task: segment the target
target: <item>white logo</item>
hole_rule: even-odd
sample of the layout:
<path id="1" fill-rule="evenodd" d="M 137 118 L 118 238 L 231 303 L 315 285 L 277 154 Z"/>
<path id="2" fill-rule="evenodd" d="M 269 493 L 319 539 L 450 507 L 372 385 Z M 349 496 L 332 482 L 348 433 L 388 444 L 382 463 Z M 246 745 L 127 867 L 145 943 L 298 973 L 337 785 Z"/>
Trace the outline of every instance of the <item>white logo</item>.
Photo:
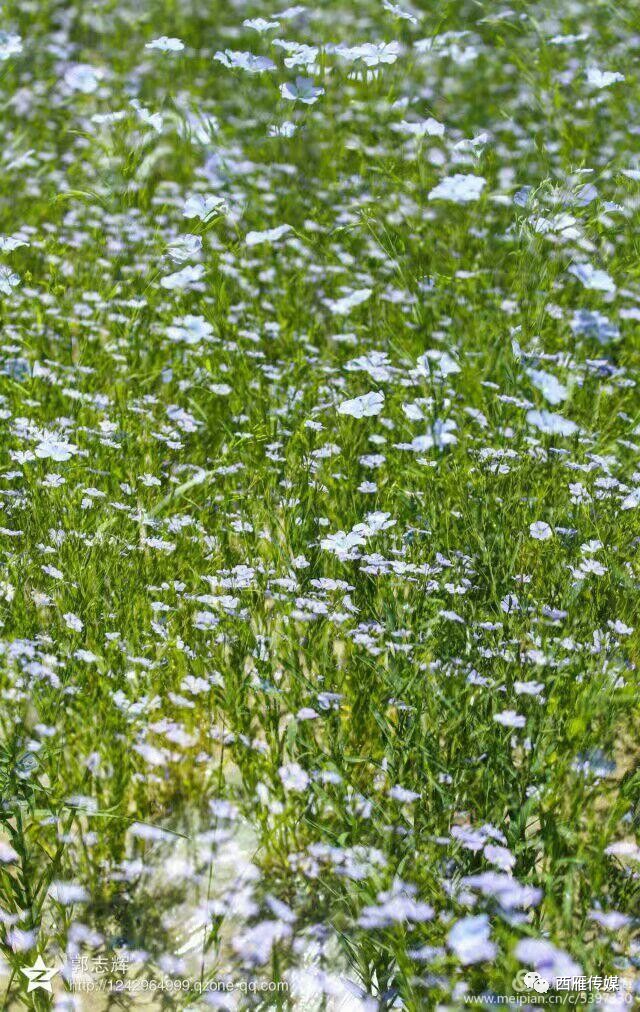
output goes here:
<path id="1" fill-rule="evenodd" d="M 540 994 L 545 993 L 549 990 L 550 984 L 548 980 L 535 971 L 524 971 L 520 970 L 516 975 L 512 982 L 513 989 L 518 992 L 528 990 L 533 990 Z"/>
<path id="2" fill-rule="evenodd" d="M 43 961 L 41 956 L 39 956 L 33 966 L 29 968 L 24 967 L 20 970 L 28 979 L 27 993 L 40 988 L 52 994 L 51 980 L 59 971 L 59 969 L 47 967 Z"/>

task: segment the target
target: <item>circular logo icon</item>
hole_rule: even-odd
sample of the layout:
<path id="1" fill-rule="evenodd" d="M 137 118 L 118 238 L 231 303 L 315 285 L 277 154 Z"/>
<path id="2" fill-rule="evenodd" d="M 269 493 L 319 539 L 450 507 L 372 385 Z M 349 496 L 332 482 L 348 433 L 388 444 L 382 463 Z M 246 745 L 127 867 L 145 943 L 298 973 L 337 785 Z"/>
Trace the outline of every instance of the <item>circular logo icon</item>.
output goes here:
<path id="1" fill-rule="evenodd" d="M 514 992 L 521 992 L 530 990 L 534 990 L 538 993 L 546 993 L 549 989 L 549 981 L 543 977 L 536 971 L 528 971 L 523 969 L 519 971 L 513 979 L 512 984 Z"/>

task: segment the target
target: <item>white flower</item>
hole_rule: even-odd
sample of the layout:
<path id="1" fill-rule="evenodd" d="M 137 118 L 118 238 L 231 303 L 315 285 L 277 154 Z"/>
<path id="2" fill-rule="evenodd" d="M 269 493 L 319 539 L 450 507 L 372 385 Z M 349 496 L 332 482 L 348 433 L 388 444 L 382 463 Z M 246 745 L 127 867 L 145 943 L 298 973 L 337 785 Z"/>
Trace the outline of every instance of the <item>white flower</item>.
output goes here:
<path id="1" fill-rule="evenodd" d="M 484 848 L 483 855 L 486 860 L 498 867 L 505 872 L 509 872 L 514 867 L 516 860 L 514 856 L 507 848 L 492 844 L 487 844 Z"/>
<path id="2" fill-rule="evenodd" d="M 247 246 L 252 247 L 264 243 L 273 243 L 292 230 L 290 224 L 282 224 L 282 225 L 262 231 L 251 231 L 246 234 L 246 242 Z"/>
<path id="3" fill-rule="evenodd" d="M 445 130 L 444 125 L 433 118 L 429 118 L 425 120 L 414 122 L 410 122 L 402 120 L 395 129 L 419 138 L 427 136 L 443 136 Z"/>
<path id="4" fill-rule="evenodd" d="M 180 236 L 167 246 L 167 254 L 171 260 L 177 263 L 182 263 L 197 256 L 202 251 L 202 240 L 201 236 L 188 233 Z"/>
<path id="5" fill-rule="evenodd" d="M 548 236 L 558 234 L 563 240 L 576 239 L 580 239 L 582 234 L 578 225 L 576 218 L 566 212 L 554 215 L 551 219 L 544 216 L 534 216 L 529 219 L 529 224 L 532 226 L 535 233 Z"/>
<path id="6" fill-rule="evenodd" d="M 194 614 L 193 622 L 196 629 L 203 630 L 214 628 L 219 624 L 219 618 L 211 612 L 201 611 Z"/>
<path id="7" fill-rule="evenodd" d="M 640 862 L 640 847 L 634 841 L 628 840 L 622 840 L 613 843 L 606 847 L 604 853 L 608 855 L 620 857 L 626 857 Z"/>
<path id="8" fill-rule="evenodd" d="M 203 196 L 199 194 L 193 194 L 186 199 L 182 214 L 186 218 L 198 218 L 204 221 L 213 211 L 224 209 L 224 198 L 212 195 Z"/>
<path id="9" fill-rule="evenodd" d="M 372 293 L 372 289 L 366 288 L 353 291 L 337 300 L 326 299 L 325 303 L 332 312 L 337 315 L 345 315 L 352 309 L 361 304 L 369 299 Z"/>
<path id="10" fill-rule="evenodd" d="M 269 960 L 275 943 L 290 936 L 292 932 L 291 926 L 280 920 L 271 920 L 269 921 L 262 921 L 248 928 L 244 932 L 233 939 L 232 945 L 243 961 L 255 965 L 265 965 Z"/>
<path id="11" fill-rule="evenodd" d="M 59 580 L 64 579 L 64 573 L 57 568 L 51 565 L 42 565 L 41 568 L 44 573 L 54 579 Z"/>
<path id="12" fill-rule="evenodd" d="M 603 576 L 607 571 L 606 567 L 596 559 L 584 559 L 577 568 L 570 567 L 573 576 L 580 580 L 586 578 L 590 575 L 599 576 Z"/>
<path id="13" fill-rule="evenodd" d="M 341 559 L 355 557 L 353 554 L 354 549 L 366 543 L 365 539 L 359 532 L 353 531 L 347 533 L 343 531 L 337 531 L 321 540 L 320 547 L 325 550 L 333 552 Z"/>
<path id="14" fill-rule="evenodd" d="M 578 431 L 578 426 L 573 422 L 558 414 L 546 411 L 529 410 L 526 416 L 527 422 L 546 434 L 555 435 L 569 436 Z"/>
<path id="15" fill-rule="evenodd" d="M 401 51 L 400 42 L 395 42 L 364 43 L 351 47 L 340 45 L 336 46 L 334 51 L 342 58 L 354 63 L 361 60 L 367 67 L 374 68 L 382 64 L 392 64 L 396 62 Z"/>
<path id="16" fill-rule="evenodd" d="M 490 939 L 490 927 L 488 915 L 483 914 L 476 916 L 469 916 L 456 923 L 449 933 L 448 938 L 448 944 L 462 965 L 467 965 L 493 959 L 497 953 L 497 946 Z"/>
<path id="17" fill-rule="evenodd" d="M 49 888 L 48 893 L 54 900 L 63 905 L 71 905 L 75 903 L 86 903 L 89 899 L 89 895 L 82 885 L 71 882 L 53 881 Z"/>
<path id="18" fill-rule="evenodd" d="M 178 52 L 184 49 L 184 44 L 179 38 L 173 37 L 161 36 L 146 44 L 145 48 L 151 50 L 157 50 L 163 52 Z"/>
<path id="19" fill-rule="evenodd" d="M 535 697 L 539 696 L 544 691 L 544 683 L 533 681 L 515 681 L 514 683 L 514 690 L 517 695 L 527 695 Z"/>
<path id="20" fill-rule="evenodd" d="M 214 59 L 230 69 L 240 69 L 252 74 L 259 73 L 276 69 L 276 65 L 270 58 L 263 56 L 258 56 L 249 52 L 232 51 L 228 49 L 223 52 L 219 51 L 215 54 Z"/>
<path id="21" fill-rule="evenodd" d="M 268 128 L 268 136 L 273 137 L 282 137 L 289 138 L 293 136 L 297 129 L 295 124 L 290 121 L 284 121 L 279 124 L 271 124 Z"/>
<path id="22" fill-rule="evenodd" d="M 213 333 L 213 326 L 202 316 L 188 315 L 182 318 L 177 318 L 172 325 L 167 328 L 167 335 L 171 341 L 182 342 L 191 346 L 199 345 L 203 341 L 209 341 Z"/>
<path id="23" fill-rule="evenodd" d="M 64 75 L 64 82 L 70 90 L 88 94 L 95 92 L 103 73 L 98 69 L 86 64 L 75 64 L 67 69 Z"/>
<path id="24" fill-rule="evenodd" d="M 154 113 L 143 105 L 136 99 L 132 99 L 129 104 L 136 112 L 139 120 L 144 124 L 153 128 L 158 133 L 162 132 L 164 120 L 162 116 L 159 112 Z"/>
<path id="25" fill-rule="evenodd" d="M 627 495 L 621 503 L 621 509 L 623 510 L 636 509 L 640 503 L 640 488 L 637 488 Z"/>
<path id="26" fill-rule="evenodd" d="M 409 21 L 412 25 L 418 25 L 418 18 L 412 13 L 405 10 L 398 5 L 393 3 L 388 0 L 383 0 L 383 8 L 397 18 Z"/>
<path id="27" fill-rule="evenodd" d="M 354 526 L 352 532 L 365 537 L 369 537 L 379 532 L 395 526 L 396 520 L 391 518 L 389 512 L 378 511 L 367 513 L 364 521 L 359 523 Z"/>
<path id="28" fill-rule="evenodd" d="M 619 635 L 631 635 L 634 631 L 634 627 L 628 627 L 625 623 L 618 619 L 614 623 L 609 620 L 609 626 Z"/>
<path id="29" fill-rule="evenodd" d="M 61 462 L 69 460 L 78 450 L 77 446 L 61 438 L 56 438 L 52 436 L 46 436 L 38 445 L 35 450 L 35 457 L 42 459 L 51 459 L 55 461 Z"/>
<path id="30" fill-rule="evenodd" d="M 31 245 L 25 240 L 15 236 L 11 236 L 7 237 L 0 237 L 0 252 L 11 252 L 21 247 Z"/>
<path id="31" fill-rule="evenodd" d="M 0 265 L 0 293 L 7 295 L 10 294 L 11 290 L 19 285 L 20 279 L 11 269 L 3 265 Z"/>
<path id="32" fill-rule="evenodd" d="M 369 43 L 365 43 L 362 47 L 365 51 L 362 57 L 364 64 L 370 67 L 375 67 L 381 64 L 386 64 L 390 65 L 396 62 L 401 51 L 400 42 L 393 41 L 388 43 L 382 42 L 373 44 Z"/>
<path id="33" fill-rule="evenodd" d="M 84 624 L 78 616 L 70 612 L 66 612 L 63 616 L 67 628 L 76 632 L 80 632 L 84 629 Z"/>
<path id="34" fill-rule="evenodd" d="M 4 61 L 10 58 L 11 56 L 20 54 L 23 50 L 22 40 L 19 35 L 0 31 L 0 61 Z"/>
<path id="35" fill-rule="evenodd" d="M 458 440 L 455 434 L 457 427 L 456 422 L 452 419 L 443 420 L 439 419 L 435 419 L 432 426 L 432 431 L 423 435 L 417 436 L 408 444 L 397 444 L 401 449 L 408 450 L 416 453 L 425 451 L 435 447 L 440 451 L 444 450 L 445 446 L 456 444 Z"/>
<path id="36" fill-rule="evenodd" d="M 255 30 L 261 34 L 267 31 L 279 28 L 281 23 L 278 21 L 268 21 L 263 18 L 259 17 L 257 18 L 243 20 L 243 26 Z"/>
<path id="37" fill-rule="evenodd" d="M 511 614 L 520 610 L 520 605 L 519 600 L 516 594 L 508 593 L 501 601 L 501 610 L 506 614 Z"/>
<path id="38" fill-rule="evenodd" d="M 602 71 L 595 67 L 586 69 L 586 74 L 587 84 L 591 87 L 597 89 L 605 88 L 615 83 L 625 81 L 624 75 L 618 72 Z"/>
<path id="39" fill-rule="evenodd" d="M 297 713 L 295 718 L 301 721 L 317 719 L 320 715 L 313 708 L 307 707 L 302 707 Z"/>
<path id="40" fill-rule="evenodd" d="M 553 532 L 549 524 L 541 521 L 537 521 L 530 524 L 530 534 L 532 538 L 542 541 L 550 539 L 553 535 Z"/>
<path id="41" fill-rule="evenodd" d="M 290 101 L 299 101 L 307 105 L 314 104 L 320 96 L 324 94 L 324 88 L 315 86 L 312 79 L 298 76 L 295 81 L 295 83 L 287 82 L 280 86 L 280 93 L 283 98 Z"/>
<path id="42" fill-rule="evenodd" d="M 443 351 L 436 349 L 430 349 L 417 359 L 416 368 L 419 375 L 428 376 L 435 375 L 443 378 L 460 372 L 460 367 L 448 352 Z"/>
<path id="43" fill-rule="evenodd" d="M 592 910 L 589 915 L 591 919 L 609 931 L 617 931 L 629 924 L 631 919 L 626 915 L 614 910 L 608 912 L 604 912 L 597 910 Z"/>
<path id="44" fill-rule="evenodd" d="M 559 977 L 565 977 L 580 976 L 583 972 L 581 967 L 569 956 L 562 950 L 555 947 L 552 943 L 545 939 L 529 938 L 523 938 L 517 944 L 514 951 L 516 958 L 522 963 L 529 966 L 533 965 L 540 975 L 546 979 L 552 981 Z"/>
<path id="45" fill-rule="evenodd" d="M 166 765 L 167 757 L 164 751 L 146 743 L 141 743 L 133 746 L 134 749 L 149 765 L 157 767 Z"/>
<path id="46" fill-rule="evenodd" d="M 296 762 L 291 762 L 280 767 L 278 772 L 283 785 L 286 790 L 297 792 L 301 792 L 305 790 L 309 783 L 309 777 L 305 770 Z"/>
<path id="47" fill-rule="evenodd" d="M 19 856 L 13 847 L 6 841 L 0 839 L 0 864 L 5 864 L 12 863 L 19 860 Z"/>
<path id="48" fill-rule="evenodd" d="M 345 415 L 349 415 L 355 418 L 370 417 L 379 414 L 383 409 L 385 397 L 383 392 L 379 391 L 370 391 L 370 392 L 350 400 L 343 401 L 337 408 L 339 414 Z"/>
<path id="49" fill-rule="evenodd" d="M 278 48 L 282 49 L 288 54 L 284 59 L 284 63 L 288 70 L 297 67 L 304 67 L 312 71 L 316 64 L 319 52 L 318 46 L 310 46 L 306 44 L 278 38 L 273 40 L 273 45 Z"/>
<path id="50" fill-rule="evenodd" d="M 505 727 L 517 728 L 521 728 L 525 726 L 526 720 L 524 716 L 518 714 L 512 710 L 506 710 L 493 715 L 493 720 Z"/>
<path id="51" fill-rule="evenodd" d="M 550 404 L 555 405 L 566 399 L 568 392 L 567 387 L 560 383 L 554 375 L 542 370 L 528 369 L 527 373 L 532 383 L 543 395 Z"/>
<path id="52" fill-rule="evenodd" d="M 120 110 L 102 114 L 96 113 L 91 116 L 91 122 L 100 125 L 110 124 L 124 120 L 126 118 L 127 114 L 126 110 Z"/>
<path id="53" fill-rule="evenodd" d="M 200 264 L 198 265 L 189 265 L 179 271 L 167 276 L 163 277 L 160 282 L 161 286 L 167 290 L 185 289 L 192 283 L 199 281 L 203 276 L 205 272 L 204 266 Z"/>
<path id="54" fill-rule="evenodd" d="M 574 312 L 570 325 L 573 332 L 577 334 L 584 334 L 590 337 L 594 337 L 600 344 L 605 344 L 619 337 L 620 333 L 619 328 L 605 315 L 596 310 L 579 309 Z"/>
<path id="55" fill-rule="evenodd" d="M 470 174 L 466 175 L 458 173 L 442 180 L 428 195 L 429 200 L 437 199 L 450 201 L 461 204 L 478 200 L 486 183 L 485 178 Z"/>
<path id="56" fill-rule="evenodd" d="M 399 785 L 395 785 L 389 789 L 389 795 L 392 799 L 402 803 L 410 803 L 416 800 L 420 797 L 420 794 L 410 790 L 406 789 Z"/>
<path id="57" fill-rule="evenodd" d="M 575 276 L 583 285 L 587 289 L 612 293 L 616 292 L 616 286 L 614 281 L 606 271 L 594 267 L 590 263 L 586 262 L 585 263 L 573 264 L 568 269 L 569 273 Z"/>

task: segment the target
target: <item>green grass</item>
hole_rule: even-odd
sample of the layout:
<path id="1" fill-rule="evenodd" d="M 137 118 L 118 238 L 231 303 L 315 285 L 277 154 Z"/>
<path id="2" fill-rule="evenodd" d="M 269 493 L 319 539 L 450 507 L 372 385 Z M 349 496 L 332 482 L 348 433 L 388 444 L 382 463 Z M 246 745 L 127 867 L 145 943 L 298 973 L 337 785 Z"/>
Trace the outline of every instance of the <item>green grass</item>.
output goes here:
<path id="1" fill-rule="evenodd" d="M 619 977 L 616 1009 L 637 1001 L 639 870 L 638 632 L 640 523 L 632 492 L 640 486 L 638 191 L 637 129 L 639 17 L 633 4 L 427 4 L 416 25 L 374 3 L 323 2 L 261 34 L 241 22 L 278 13 L 223 2 L 11 3 L 3 8 L 0 28 L 21 35 L 23 50 L 0 63 L 3 126 L 0 233 L 26 243 L 0 255 L 18 283 L 0 282 L 0 422 L 3 452 L 0 479 L 0 935 L 6 1008 L 207 1007 L 217 980 L 240 982 L 221 1008 L 458 1009 L 470 995 L 512 995 L 519 970 Z M 464 204 L 428 196 L 455 172 L 486 180 L 479 198 Z M 376 69 L 334 47 L 396 41 L 402 48 Z M 225 67 L 213 54 L 228 49 L 269 57 L 276 67 L 257 74 Z M 325 90 L 312 104 L 285 100 L 279 87 L 300 75 Z M 385 394 L 381 413 L 358 419 L 337 406 L 371 391 Z M 51 997 L 21 973 L 39 957 L 58 969 Z M 612 291 L 586 286 L 568 268 L 585 262 L 608 273 Z M 202 238 L 201 252 L 173 264 L 166 248 L 184 233 Z M 276 38 L 319 47 L 309 66 L 291 64 Z M 205 219 L 182 216 L 192 194 L 224 199 Z M 534 411 L 552 411 L 574 425 L 564 433 L 540 430 Z M 203 269 L 185 288 L 165 288 L 161 280 L 189 265 Z M 600 339 L 575 321 L 582 310 L 609 318 Z M 600 89 L 590 86 L 585 71 L 593 67 L 625 75 Z M 414 138 L 404 124 L 432 117 L 445 129 Z M 336 555 L 329 535 L 355 530 L 355 547 Z M 144 49 L 162 34 L 185 43 L 178 53 Z M 285 224 L 291 231 L 254 246 L 245 237 Z M 513 901 L 504 896 L 505 879 L 466 879 L 493 871 L 512 876 Z M 371 295 L 342 313 L 334 303 L 366 288 Z M 189 990 L 152 990 L 149 981 L 190 981 Z M 592 912 L 624 914 L 620 925 L 595 921 Z M 455 932 L 475 931 L 467 960 Z M 76 64 L 98 73 L 79 91 Z M 270 136 L 270 126 L 295 123 L 293 136 Z M 524 943 L 548 940 L 547 962 Z M 536 521 L 550 525 L 545 541 L 531 535 Z M 51 459 L 51 439 L 71 448 Z M 185 316 L 201 335 L 184 338 Z M 83 967 L 97 990 L 78 984 Z"/>

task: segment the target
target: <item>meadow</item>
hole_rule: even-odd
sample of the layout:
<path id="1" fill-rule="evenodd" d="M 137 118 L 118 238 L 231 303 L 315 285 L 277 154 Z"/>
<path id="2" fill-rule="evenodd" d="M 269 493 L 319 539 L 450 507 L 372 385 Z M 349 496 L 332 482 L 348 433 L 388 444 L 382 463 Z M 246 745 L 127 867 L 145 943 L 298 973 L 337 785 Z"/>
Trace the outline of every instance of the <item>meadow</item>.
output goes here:
<path id="1" fill-rule="evenodd" d="M 6 0 L 0 11 L 0 429 L 0 996 L 6 1009 L 206 1008 L 362 1012 L 593 1004 L 612 1012 L 640 1005 L 640 615 L 640 11 L 630 0 L 551 2 L 328 0 L 266 9 L 248 0 Z"/>

